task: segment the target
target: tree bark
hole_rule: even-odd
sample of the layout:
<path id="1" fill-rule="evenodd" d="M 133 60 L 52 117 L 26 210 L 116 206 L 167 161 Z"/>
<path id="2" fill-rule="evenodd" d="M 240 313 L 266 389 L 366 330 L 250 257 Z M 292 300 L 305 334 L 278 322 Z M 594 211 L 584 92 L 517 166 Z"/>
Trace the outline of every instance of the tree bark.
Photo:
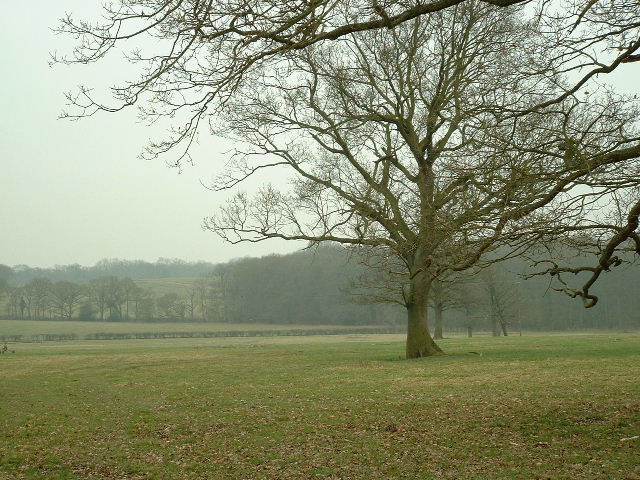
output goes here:
<path id="1" fill-rule="evenodd" d="M 497 295 L 496 289 L 497 287 L 495 283 L 489 281 L 488 285 L 488 289 L 490 306 L 490 318 L 492 330 L 492 337 L 499 337 L 501 334 L 501 329 L 499 324 L 497 304 Z"/>
<path id="2" fill-rule="evenodd" d="M 411 293 L 410 300 L 407 304 L 408 323 L 406 345 L 406 359 L 417 358 L 444 354 L 442 351 L 434 341 L 429 332 L 427 318 L 427 301 L 429 288 L 429 284 L 425 281 L 423 272 L 415 276 L 411 282 Z"/>
<path id="3" fill-rule="evenodd" d="M 495 314 L 492 314 L 492 319 L 491 317 L 492 325 L 492 335 L 493 337 L 497 337 L 501 336 L 501 330 L 498 319 L 497 318 Z"/>
<path id="4" fill-rule="evenodd" d="M 436 355 L 441 355 L 443 352 L 433 340 L 428 330 L 427 323 L 427 311 L 425 305 L 413 304 L 407 306 L 408 318 L 408 324 L 406 344 L 406 358 L 418 358 Z"/>
<path id="5" fill-rule="evenodd" d="M 443 339 L 443 308 L 442 303 L 436 303 L 434 308 L 435 318 L 434 339 Z"/>

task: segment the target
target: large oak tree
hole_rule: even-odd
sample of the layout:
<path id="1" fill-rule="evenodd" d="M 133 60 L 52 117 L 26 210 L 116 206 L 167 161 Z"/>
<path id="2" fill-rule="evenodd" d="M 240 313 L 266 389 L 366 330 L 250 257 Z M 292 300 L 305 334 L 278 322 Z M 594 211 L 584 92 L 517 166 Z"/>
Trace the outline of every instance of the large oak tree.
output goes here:
<path id="1" fill-rule="evenodd" d="M 540 39 L 540 24 L 517 9 L 497 9 L 480 2 L 470 2 L 399 26 L 392 30 L 372 31 L 344 37 L 334 43 L 310 47 L 280 64 L 256 71 L 227 104 L 225 130 L 253 148 L 237 154 L 218 186 L 231 187 L 264 168 L 284 165 L 296 174 L 290 192 L 267 186 L 253 197 L 239 192 L 207 226 L 232 242 L 279 238 L 317 242 L 329 241 L 373 249 L 377 265 L 395 265 L 386 273 L 397 278 L 408 314 L 407 358 L 440 353 L 429 334 L 426 317 L 428 299 L 433 281 L 452 271 L 465 271 L 529 250 L 543 242 L 559 240 L 572 233 L 606 230 L 609 223 L 595 219 L 607 197 L 636 186 L 640 151 L 634 126 L 636 104 L 609 92 L 584 98 L 572 95 L 547 107 L 538 106 L 550 94 L 562 95 L 563 61 L 557 50 Z"/>

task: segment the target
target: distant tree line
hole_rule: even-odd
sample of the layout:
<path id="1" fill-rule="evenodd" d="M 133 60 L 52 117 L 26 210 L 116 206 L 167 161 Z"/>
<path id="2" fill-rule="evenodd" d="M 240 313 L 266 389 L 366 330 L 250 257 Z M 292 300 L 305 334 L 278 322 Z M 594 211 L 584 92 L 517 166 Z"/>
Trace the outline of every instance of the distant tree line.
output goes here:
<path id="1" fill-rule="evenodd" d="M 198 277 L 207 276 L 212 270 L 215 264 L 203 261 L 195 262 L 188 262 L 183 260 L 162 258 L 153 263 L 141 260 L 125 260 L 117 259 L 104 259 L 91 266 L 82 266 L 78 264 L 64 265 L 59 265 L 49 268 L 42 268 L 19 265 L 12 267 L 11 282 L 17 285 L 24 285 L 36 278 L 46 278 L 53 281 L 63 280 L 73 282 L 84 283 L 100 277 L 116 277 L 142 279 L 150 279 L 180 277 Z"/>
<path id="2" fill-rule="evenodd" d="M 201 305 L 210 304 L 212 295 L 212 285 L 208 279 L 196 280 L 190 287 L 184 288 L 177 287 L 179 291 L 158 294 L 139 286 L 133 279 L 108 276 L 94 279 L 82 284 L 63 280 L 53 281 L 47 278 L 36 278 L 21 286 L 5 286 L 5 302 L 6 318 L 30 320 L 59 319 L 67 319 L 111 321 L 190 320 L 203 320 L 207 317 L 201 313 L 205 307 L 198 309 Z"/>
<path id="3" fill-rule="evenodd" d="M 437 324 L 438 307 L 435 303 L 441 299 L 446 315 L 444 322 L 445 330 L 467 331 L 470 336 L 476 330 L 488 331 L 495 336 L 505 335 L 524 330 L 640 329 L 640 269 L 633 265 L 604 276 L 593 291 L 601 298 L 594 308 L 585 309 L 580 299 L 573 299 L 551 288 L 549 278 L 536 276 L 526 279 L 527 263 L 519 258 L 500 264 L 496 264 L 474 276 L 454 279 L 444 283 L 444 288 L 436 288 L 431 304 L 434 314 L 432 324 Z M 438 338 L 437 327 L 434 335 Z"/>
<path id="4" fill-rule="evenodd" d="M 17 319 L 66 319 L 120 321 L 190 321 L 279 324 L 376 325 L 404 326 L 405 318 L 401 307 L 364 295 L 354 296 L 353 280 L 367 273 L 365 267 L 344 248 L 329 246 L 285 255 L 271 255 L 260 258 L 246 258 L 204 268 L 201 264 L 171 261 L 180 277 L 185 277 L 189 266 L 202 274 L 188 283 L 178 284 L 169 291 L 157 292 L 141 286 L 136 280 L 147 279 L 150 269 L 141 277 L 106 275 L 83 281 L 59 280 L 56 275 L 32 278 L 25 283 L 18 282 L 24 269 L 0 265 L 0 316 Z M 605 276 L 598 285 L 599 304 L 591 309 L 582 308 L 582 304 L 550 289 L 548 279 L 539 276 L 526 280 L 516 274 L 527 271 L 524 260 L 512 260 L 492 267 L 472 276 L 443 278 L 434 287 L 430 304 L 429 323 L 437 339 L 452 331 L 465 332 L 470 335 L 477 331 L 487 331 L 497 336 L 515 333 L 519 330 L 576 330 L 606 328 L 640 329 L 640 270 L 634 265 Z M 114 270 L 138 262 L 111 261 Z M 158 264 L 163 279 L 170 270 L 168 265 L 164 271 Z M 60 266 L 62 273 L 78 269 Z"/>
<path id="5" fill-rule="evenodd" d="M 306 250 L 284 256 L 276 255 L 238 260 L 217 266 L 214 273 L 219 286 L 220 304 L 224 306 L 223 316 L 226 321 L 237 322 L 277 323 L 344 324 L 360 325 L 373 324 L 405 324 L 401 308 L 393 305 L 356 303 L 349 293 L 350 279 L 359 274 L 363 267 L 341 247 L 324 247 L 316 250 Z"/>
<path id="6" fill-rule="evenodd" d="M 360 266 L 348 260 L 341 249 L 324 248 L 316 252 L 306 251 L 284 256 L 272 255 L 261 258 L 242 259 L 210 267 L 204 275 L 186 284 L 176 285 L 172 292 L 160 293 L 142 287 L 131 278 L 111 275 L 93 278 L 85 282 L 74 282 L 67 280 L 55 280 L 58 275 L 34 278 L 21 285 L 16 285 L 15 278 L 24 278 L 14 273 L 5 289 L 5 317 L 20 319 L 69 319 L 115 321 L 152 321 L 156 320 L 283 324 L 388 325 L 397 325 L 403 318 L 396 307 L 385 305 L 362 305 L 354 302 L 344 290 L 350 278 Z M 62 272 L 78 270 L 61 267 Z M 122 262 L 118 261 L 112 265 L 121 266 Z M 180 275 L 184 275 L 186 270 L 179 270 Z"/>

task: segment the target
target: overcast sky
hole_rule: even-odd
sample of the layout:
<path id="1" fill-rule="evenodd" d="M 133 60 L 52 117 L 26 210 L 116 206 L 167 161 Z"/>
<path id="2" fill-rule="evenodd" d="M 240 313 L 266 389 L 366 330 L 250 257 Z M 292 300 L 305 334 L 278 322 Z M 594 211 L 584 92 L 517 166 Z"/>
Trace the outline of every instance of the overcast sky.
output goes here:
<path id="1" fill-rule="evenodd" d="M 213 213 L 228 194 L 213 193 L 202 186 L 223 165 L 229 145 L 218 139 L 209 139 L 197 150 L 197 166 L 186 168 L 180 175 L 161 161 L 149 162 L 136 158 L 147 141 L 155 132 L 136 119 L 135 112 L 99 116 L 77 122 L 56 119 L 65 105 L 64 93 L 80 83 L 101 88 L 107 86 L 106 79 L 126 78 L 126 67 L 116 61 L 97 67 L 48 67 L 49 55 L 52 51 L 69 52 L 73 44 L 72 39 L 56 35 L 50 30 L 67 11 L 77 17 L 94 19 L 101 3 L 94 0 L 33 0 L 29 2 L 12 2 L 4 6 L 0 26 L 0 38 L 4 53 L 0 68 L 1 87 L 0 147 L 0 264 L 46 266 L 75 263 L 91 265 L 103 258 L 143 259 L 153 261 L 160 257 L 219 262 L 238 257 L 296 250 L 302 245 L 282 242 L 234 245 L 225 244 L 215 234 L 201 230 L 202 218 Z M 639 68 L 634 67 L 613 78 L 622 91 L 640 90 Z"/>
<path id="2" fill-rule="evenodd" d="M 103 115 L 77 122 L 56 119 L 65 106 L 64 93 L 79 84 L 104 87 L 106 78 L 114 78 L 114 68 L 123 68 L 123 64 L 114 61 L 105 68 L 48 66 L 51 51 L 69 52 L 74 41 L 50 32 L 67 10 L 79 17 L 95 17 L 100 2 L 93 0 L 67 0 L 55 2 L 36 0 L 32 2 L 5 4 L 0 22 L 0 38 L 4 53 L 1 63 L 0 172 L 0 264 L 38 266 L 75 263 L 90 265 L 103 258 L 143 259 L 153 261 L 160 257 L 220 262 L 237 257 L 295 250 L 301 246 L 285 242 L 233 245 L 223 243 L 214 233 L 201 231 L 203 217 L 213 214 L 228 194 L 213 193 L 202 186 L 223 164 L 229 145 L 219 140 L 210 140 L 198 151 L 198 163 L 179 174 L 161 161 L 149 162 L 136 158 L 149 138 L 156 132 L 138 121 L 134 111 L 125 114 Z"/>

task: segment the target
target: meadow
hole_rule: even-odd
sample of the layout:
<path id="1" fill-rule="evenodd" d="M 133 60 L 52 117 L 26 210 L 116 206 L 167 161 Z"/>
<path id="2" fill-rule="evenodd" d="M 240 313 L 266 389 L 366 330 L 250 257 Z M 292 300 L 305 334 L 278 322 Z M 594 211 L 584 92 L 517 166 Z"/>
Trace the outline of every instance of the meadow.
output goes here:
<path id="1" fill-rule="evenodd" d="M 440 342 L 448 355 L 418 360 L 401 360 L 403 335 L 354 335 L 334 336 L 21 343 L 8 345 L 16 352 L 0 355 L 0 479 L 441 479 L 640 479 L 640 333 L 601 334 L 452 338 Z"/>
<path id="2" fill-rule="evenodd" d="M 329 330 L 338 332 L 343 331 L 385 328 L 380 326 L 365 326 L 290 324 L 234 323 L 204 322 L 129 322 L 42 320 L 0 320 L 0 342 L 4 336 L 22 335 L 27 340 L 45 335 L 74 335 L 80 339 L 100 333 L 117 334 L 153 333 L 208 332 L 269 332 L 314 331 Z"/>
<path id="3" fill-rule="evenodd" d="M 168 278 L 140 279 L 135 279 L 134 281 L 138 286 L 143 288 L 148 291 L 152 292 L 156 296 L 158 296 L 169 293 L 176 293 L 180 295 L 184 294 L 188 290 L 193 287 L 196 282 L 204 278 L 192 277 L 170 277 Z"/>

